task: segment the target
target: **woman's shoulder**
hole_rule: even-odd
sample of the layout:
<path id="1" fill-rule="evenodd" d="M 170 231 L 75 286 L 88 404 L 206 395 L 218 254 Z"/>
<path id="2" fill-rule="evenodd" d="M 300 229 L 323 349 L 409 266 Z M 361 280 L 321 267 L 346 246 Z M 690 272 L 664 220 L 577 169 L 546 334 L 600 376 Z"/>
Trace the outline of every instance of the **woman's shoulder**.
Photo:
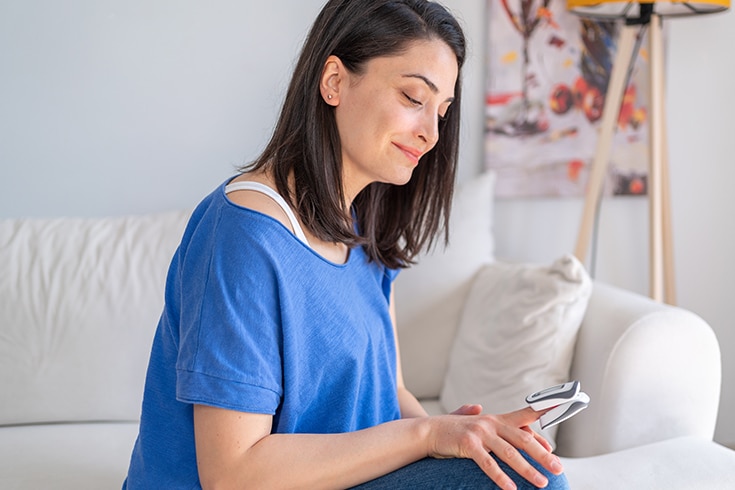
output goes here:
<path id="1" fill-rule="evenodd" d="M 263 191 L 262 185 L 274 192 L 275 192 L 276 186 L 274 181 L 263 173 L 243 173 L 228 182 L 228 186 L 232 185 L 231 190 L 227 192 L 228 187 L 226 187 L 226 199 L 237 206 L 261 213 L 274 219 L 293 232 L 295 232 L 286 212 L 281 205 L 270 195 Z M 239 187 L 236 185 L 243 183 L 253 183 L 260 186 L 260 190 L 253 188 Z"/>
<path id="2" fill-rule="evenodd" d="M 268 203 L 254 204 L 257 192 L 234 192 L 230 194 L 253 194 L 253 196 L 244 196 L 240 199 L 233 200 L 227 194 L 227 186 L 233 181 L 228 179 L 203 198 L 193 211 L 183 235 L 181 245 L 187 248 L 193 244 L 209 245 L 215 249 L 231 247 L 242 248 L 249 243 L 256 244 L 261 243 L 273 247 L 280 236 L 287 237 L 292 236 L 287 218 L 286 223 L 267 212 Z M 267 195 L 262 197 L 267 200 Z"/>

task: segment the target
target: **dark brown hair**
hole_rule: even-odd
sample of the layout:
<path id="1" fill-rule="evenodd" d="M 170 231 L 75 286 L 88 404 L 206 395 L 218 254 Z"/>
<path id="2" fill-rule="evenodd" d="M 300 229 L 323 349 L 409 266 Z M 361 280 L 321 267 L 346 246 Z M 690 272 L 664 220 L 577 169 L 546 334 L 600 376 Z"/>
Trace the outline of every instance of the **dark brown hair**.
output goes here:
<path id="1" fill-rule="evenodd" d="M 272 172 L 279 192 L 295 209 L 304 225 L 319 239 L 355 246 L 363 244 L 370 258 L 392 268 L 408 266 L 422 249 L 432 247 L 439 230 L 444 229 L 444 242 L 448 240 L 448 222 L 457 163 L 460 119 L 461 78 L 458 74 L 454 92 L 455 100 L 439 125 L 439 140 L 433 149 L 423 156 L 407 184 L 399 186 L 376 182 L 369 185 L 355 197 L 351 211 L 344 208 L 341 147 L 332 106 L 323 102 L 319 88 L 323 66 L 330 55 L 338 56 L 347 69 L 358 75 L 371 58 L 401 54 L 414 41 L 440 39 L 455 52 L 460 75 L 465 56 L 465 39 L 461 28 L 454 17 L 441 5 L 427 0 L 330 0 L 322 9 L 310 31 L 295 68 L 273 136 L 259 159 L 242 170 L 263 169 Z M 288 179 L 292 171 L 295 179 L 294 193 L 289 192 Z M 351 212 L 357 219 L 359 233 L 355 232 Z"/>

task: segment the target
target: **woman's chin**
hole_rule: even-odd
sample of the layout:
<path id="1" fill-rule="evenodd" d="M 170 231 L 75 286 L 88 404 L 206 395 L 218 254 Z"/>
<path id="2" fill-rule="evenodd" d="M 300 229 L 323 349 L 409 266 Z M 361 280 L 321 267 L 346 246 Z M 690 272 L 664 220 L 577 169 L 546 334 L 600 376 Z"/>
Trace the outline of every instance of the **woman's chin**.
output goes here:
<path id="1" fill-rule="evenodd" d="M 409 167 L 404 167 L 395 173 L 387 182 L 394 185 L 401 186 L 407 184 L 410 180 L 412 176 L 415 167 L 407 168 Z"/>

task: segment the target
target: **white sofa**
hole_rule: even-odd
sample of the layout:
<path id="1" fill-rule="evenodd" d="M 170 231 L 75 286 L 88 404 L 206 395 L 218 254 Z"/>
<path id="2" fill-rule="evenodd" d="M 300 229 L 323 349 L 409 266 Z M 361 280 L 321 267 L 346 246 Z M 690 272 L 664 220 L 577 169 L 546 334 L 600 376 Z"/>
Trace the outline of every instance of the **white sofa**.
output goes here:
<path id="1" fill-rule="evenodd" d="M 177 212 L 144 216 L 94 219 L 21 219 L 0 221 L 0 470 L 0 489 L 109 489 L 121 487 L 137 428 L 145 370 L 152 336 L 162 305 L 164 277 L 189 213 Z M 720 365 L 718 344 L 709 326 L 694 314 L 596 283 L 576 341 L 570 377 L 579 380 L 593 401 L 588 409 L 560 426 L 557 441 L 573 489 L 731 488 L 735 477 L 735 453 L 712 442 L 719 395 Z M 489 186 L 485 183 L 458 195 L 455 208 L 453 243 L 445 253 L 434 253 L 412 270 L 403 272 L 397 281 L 398 313 L 403 361 L 407 384 L 422 397 L 430 411 L 441 412 L 440 394 L 465 296 L 479 267 L 492 258 L 490 224 Z M 477 234 L 474 240 L 459 241 L 463 227 Z"/>

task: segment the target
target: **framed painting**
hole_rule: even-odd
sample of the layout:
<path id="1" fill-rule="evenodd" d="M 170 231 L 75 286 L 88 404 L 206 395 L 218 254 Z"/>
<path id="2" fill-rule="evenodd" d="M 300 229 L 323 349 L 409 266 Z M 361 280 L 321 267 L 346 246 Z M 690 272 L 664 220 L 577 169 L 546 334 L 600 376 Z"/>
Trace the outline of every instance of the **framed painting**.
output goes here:
<path id="1" fill-rule="evenodd" d="M 486 0 L 488 20 L 485 147 L 486 167 L 495 171 L 498 177 L 496 195 L 502 198 L 525 197 L 584 196 L 589 169 L 595 152 L 607 86 L 614 58 L 619 23 L 587 20 L 567 12 L 565 0 Z M 605 195 L 642 195 L 646 193 L 648 158 L 648 126 L 647 122 L 649 74 L 645 38 L 637 46 L 619 116 L 605 188 Z"/>

